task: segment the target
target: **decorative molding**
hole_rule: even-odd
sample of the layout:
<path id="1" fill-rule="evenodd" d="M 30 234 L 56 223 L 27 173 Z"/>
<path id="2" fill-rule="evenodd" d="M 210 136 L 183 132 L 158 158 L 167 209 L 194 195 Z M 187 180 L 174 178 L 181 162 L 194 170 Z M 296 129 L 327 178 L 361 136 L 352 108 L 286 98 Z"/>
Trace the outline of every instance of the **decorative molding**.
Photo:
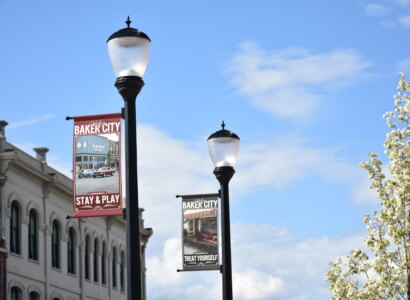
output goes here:
<path id="1" fill-rule="evenodd" d="M 61 241 L 68 242 L 69 238 L 68 240 L 68 234 L 64 234 L 66 233 L 62 234 Z"/>
<path id="2" fill-rule="evenodd" d="M 0 187 L 3 187 L 5 184 L 8 178 L 7 175 L 3 174 L 5 173 L 0 173 Z"/>
<path id="3" fill-rule="evenodd" d="M 78 224 L 76 221 L 76 219 L 69 219 L 65 226 L 65 232 L 68 236 L 69 230 L 71 228 L 73 228 L 75 232 L 77 239 L 79 238 L 80 232 Z"/>
<path id="4" fill-rule="evenodd" d="M 108 230 L 111 230 L 111 228 L 113 224 L 113 219 L 115 219 L 111 216 L 109 216 L 105 218 L 106 224 Z"/>
<path id="5" fill-rule="evenodd" d="M 56 185 L 55 182 L 48 182 L 44 183 L 42 187 L 43 197 L 46 199 L 48 199 L 50 193 L 52 188 Z"/>
<path id="6" fill-rule="evenodd" d="M 21 213 L 23 210 L 23 199 L 20 194 L 17 194 L 19 193 L 12 191 L 7 198 L 6 213 L 6 214 L 9 218 L 11 214 L 11 206 L 12 202 L 16 201 L 19 207 Z"/>
<path id="7" fill-rule="evenodd" d="M 55 291 L 54 291 L 50 293 L 50 298 L 48 299 L 52 299 L 57 298 L 61 300 L 63 300 L 64 299 L 61 294 Z M 54 270 L 62 272 L 61 271 L 60 269 L 53 268 Z"/>
<path id="8" fill-rule="evenodd" d="M 36 213 L 38 218 L 39 224 L 43 223 L 45 223 L 41 221 L 41 215 L 40 213 L 41 209 L 38 203 L 34 200 L 30 200 L 26 206 L 25 213 L 28 219 L 31 209 L 34 209 Z"/>
<path id="9" fill-rule="evenodd" d="M 21 223 L 27 225 L 29 225 L 29 218 L 25 215 L 23 215 L 22 218 Z"/>
<path id="10" fill-rule="evenodd" d="M 50 214 L 49 219 L 48 225 L 52 227 L 54 220 L 57 220 L 58 221 L 60 226 L 60 230 L 62 230 L 62 224 L 64 224 L 62 217 L 59 215 L 61 214 L 59 214 L 54 211 Z"/>
<path id="11" fill-rule="evenodd" d="M 45 225 L 41 226 L 41 230 L 44 231 L 45 234 L 48 235 L 52 235 L 52 226 L 51 226 L 47 224 L 43 224 Z"/>
<path id="12" fill-rule="evenodd" d="M 0 161 L 2 161 L 2 163 L 0 165 L 0 173 L 5 175 L 8 171 L 12 165 L 13 162 L 16 158 L 16 154 L 14 150 L 15 149 L 9 149 L 12 151 L 4 152 L 0 153 Z"/>
<path id="13" fill-rule="evenodd" d="M 14 279 L 12 280 L 10 280 L 8 284 L 8 292 L 11 293 L 11 288 L 15 286 L 21 289 L 22 294 L 24 293 L 25 289 L 24 285 L 20 282 Z"/>
<path id="14" fill-rule="evenodd" d="M 80 251 L 84 251 L 85 249 L 85 241 L 79 241 L 78 246 L 80 249 Z"/>
<path id="15" fill-rule="evenodd" d="M 34 285 L 30 285 L 27 289 L 27 294 L 29 297 L 31 292 L 34 292 L 38 293 L 40 299 L 44 299 L 43 297 L 43 293 L 41 289 Z"/>

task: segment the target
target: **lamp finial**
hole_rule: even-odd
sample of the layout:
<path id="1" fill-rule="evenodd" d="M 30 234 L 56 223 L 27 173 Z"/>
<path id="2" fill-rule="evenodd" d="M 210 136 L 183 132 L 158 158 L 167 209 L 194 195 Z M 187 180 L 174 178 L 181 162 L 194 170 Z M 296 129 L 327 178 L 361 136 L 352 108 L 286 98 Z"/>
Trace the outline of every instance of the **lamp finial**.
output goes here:
<path id="1" fill-rule="evenodd" d="M 223 120 L 221 125 L 223 130 L 225 130 L 225 124 Z"/>
<path id="2" fill-rule="evenodd" d="M 131 25 L 132 21 L 131 22 L 129 17 L 128 15 L 127 20 L 125 23 L 127 24 L 128 28 L 130 28 L 130 23 Z"/>

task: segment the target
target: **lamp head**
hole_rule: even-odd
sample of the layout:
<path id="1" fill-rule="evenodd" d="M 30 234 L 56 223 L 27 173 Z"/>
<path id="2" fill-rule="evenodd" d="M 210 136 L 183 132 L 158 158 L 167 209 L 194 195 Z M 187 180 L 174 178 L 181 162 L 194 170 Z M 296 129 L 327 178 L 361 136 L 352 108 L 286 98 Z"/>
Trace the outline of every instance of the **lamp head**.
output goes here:
<path id="1" fill-rule="evenodd" d="M 210 156 L 216 168 L 225 166 L 234 167 L 238 156 L 239 148 L 239 137 L 234 133 L 225 129 L 225 124 L 226 123 L 222 122 L 222 130 L 217 131 L 208 137 L 208 147 Z"/>
<path id="2" fill-rule="evenodd" d="M 126 20 L 127 27 L 120 30 L 112 34 L 107 41 L 110 60 L 115 73 L 117 77 L 134 76 L 143 77 L 148 63 L 149 53 L 151 40 L 146 34 L 139 30 L 130 27 L 131 22 L 128 16 L 127 22 Z"/>

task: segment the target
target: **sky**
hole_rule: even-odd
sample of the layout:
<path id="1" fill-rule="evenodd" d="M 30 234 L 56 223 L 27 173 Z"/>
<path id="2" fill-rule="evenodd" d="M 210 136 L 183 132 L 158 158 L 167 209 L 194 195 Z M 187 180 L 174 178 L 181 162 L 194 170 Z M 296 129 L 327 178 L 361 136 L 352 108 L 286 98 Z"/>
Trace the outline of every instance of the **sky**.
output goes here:
<path id="1" fill-rule="evenodd" d="M 101 1 L 0 0 L 0 25 L 2 36 L 0 51 L 0 119 L 8 121 L 7 140 L 34 156 L 33 147 L 48 147 L 47 163 L 71 177 L 72 141 L 72 122 L 67 122 L 64 117 L 120 112 L 123 102 L 114 85 L 115 77 L 108 58 L 106 40 L 114 32 L 124 27 L 127 16 L 133 21 L 132 26 L 146 33 L 152 39 L 149 63 L 144 77 L 145 85 L 137 100 L 139 194 L 140 206 L 144 208 L 145 226 L 155 230 L 147 249 L 147 298 L 155 300 L 196 299 L 222 299 L 221 276 L 217 271 L 176 273 L 181 266 L 181 200 L 174 195 L 214 193 L 219 189 L 207 148 L 207 136 L 220 129 L 221 121 L 241 138 L 239 157 L 230 186 L 234 299 L 239 300 L 268 299 L 319 300 L 331 298 L 325 277 L 329 261 L 340 255 L 348 255 L 350 249 L 362 247 L 366 233 L 362 217 L 378 208 L 377 196 L 370 189 L 367 173 L 358 166 L 370 151 L 383 155 L 383 142 L 388 129 L 381 115 L 392 109 L 400 72 L 410 73 L 410 0 L 278 1 L 214 1 L 159 0 L 155 1 Z"/>

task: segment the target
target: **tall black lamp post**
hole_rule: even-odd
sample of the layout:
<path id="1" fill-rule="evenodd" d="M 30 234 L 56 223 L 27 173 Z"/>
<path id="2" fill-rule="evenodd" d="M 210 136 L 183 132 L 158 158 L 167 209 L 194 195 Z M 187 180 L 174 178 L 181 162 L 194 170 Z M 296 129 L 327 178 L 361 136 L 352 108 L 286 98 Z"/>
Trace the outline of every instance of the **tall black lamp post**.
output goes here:
<path id="1" fill-rule="evenodd" d="M 150 45 L 150 38 L 144 33 L 134 28 L 129 27 L 131 22 L 128 17 L 126 22 L 127 28 L 122 29 L 112 34 L 107 41 L 110 60 L 117 78 L 115 85 L 124 100 L 125 106 L 125 128 L 126 132 L 125 141 L 126 169 L 126 217 L 127 223 L 126 236 L 127 258 L 127 300 L 142 300 L 141 253 L 140 247 L 138 190 L 137 169 L 137 150 L 136 127 L 136 98 L 144 84 L 142 77 L 145 71 L 148 61 Z"/>
<path id="2" fill-rule="evenodd" d="M 233 300 L 232 283 L 232 270 L 231 247 L 230 221 L 229 202 L 229 182 L 235 173 L 234 166 L 236 162 L 239 150 L 239 137 L 234 133 L 224 129 L 225 125 L 222 121 L 222 129 L 212 134 L 208 139 L 208 146 L 210 155 L 215 167 L 214 173 L 220 184 L 221 209 L 222 245 L 222 265 L 223 287 L 223 300 Z"/>

